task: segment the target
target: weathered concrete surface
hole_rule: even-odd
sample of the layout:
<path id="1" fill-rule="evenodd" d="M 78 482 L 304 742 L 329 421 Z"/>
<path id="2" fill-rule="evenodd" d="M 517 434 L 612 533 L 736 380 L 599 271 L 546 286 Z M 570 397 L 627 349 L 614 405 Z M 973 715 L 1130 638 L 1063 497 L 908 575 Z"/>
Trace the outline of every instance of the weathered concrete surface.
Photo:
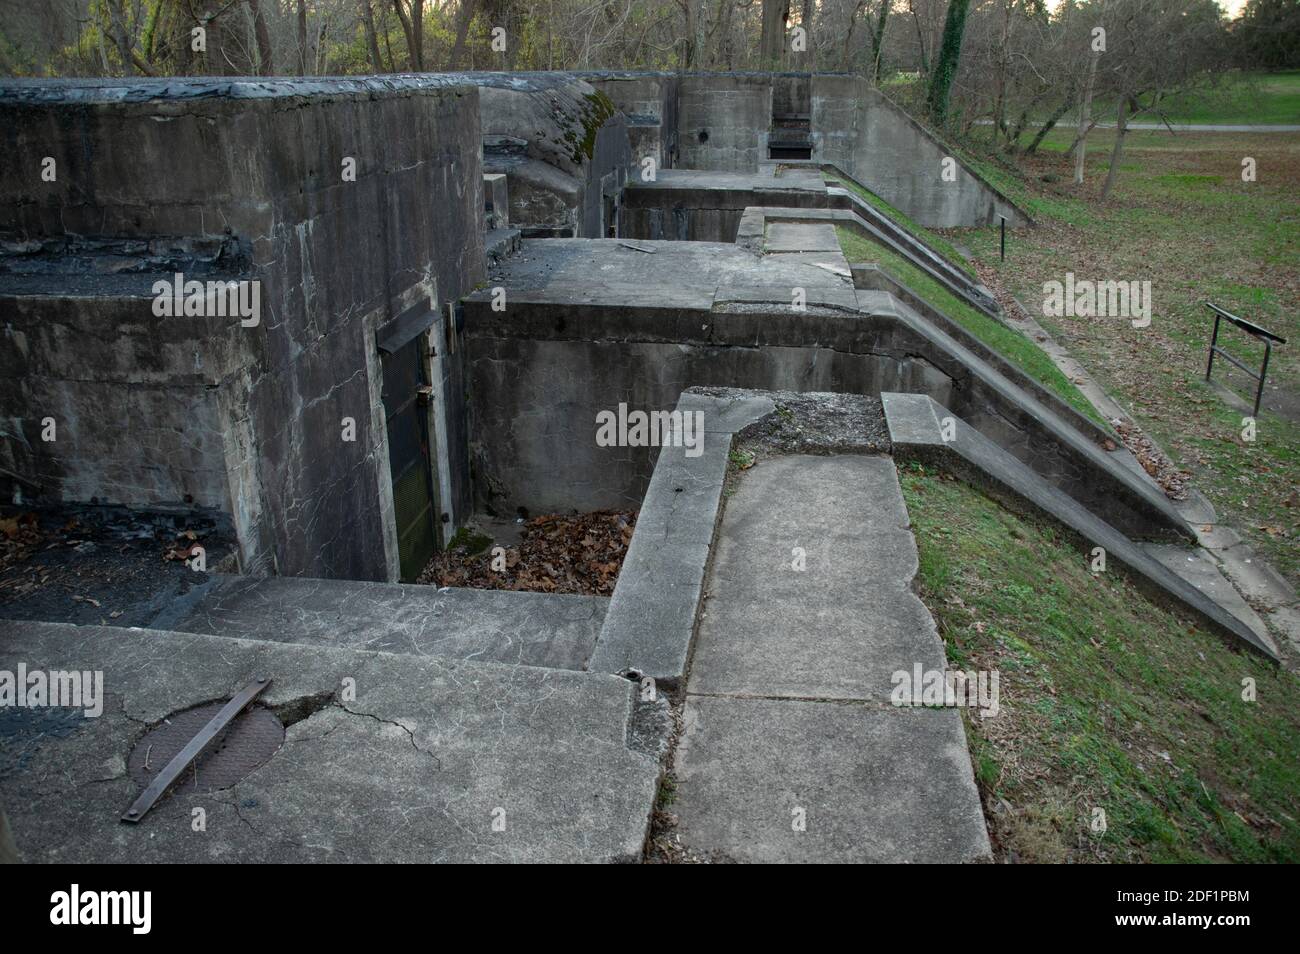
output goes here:
<path id="1" fill-rule="evenodd" d="M 813 159 L 834 163 L 918 223 L 931 228 L 996 225 L 999 216 L 1007 216 L 1009 226 L 1028 224 L 1029 217 L 971 168 L 929 129 L 923 126 L 859 76 L 814 74 L 811 79 L 811 125 L 815 146 Z M 946 160 L 955 173 L 955 181 L 944 181 Z"/>
<path id="2" fill-rule="evenodd" d="M 1012 508 L 1027 509 L 1067 528 L 1086 552 L 1097 546 L 1104 547 L 1108 561 L 1128 570 L 1134 583 L 1152 598 L 1191 612 L 1203 625 L 1277 663 L 1277 649 L 1269 637 L 1257 633 L 1205 593 L 1171 571 L 1110 524 L 1051 484 L 926 395 L 885 393 L 882 397 L 896 458 L 919 460 L 952 470 Z M 944 441 L 944 421 L 950 421 L 952 439 Z"/>
<path id="3" fill-rule="evenodd" d="M 678 169 L 660 171 L 652 182 L 633 176 L 625 191 L 620 223 L 620 235 L 634 239 L 727 242 L 736 241 L 738 225 L 746 208 L 773 206 L 824 209 L 831 200 L 825 183 L 816 169 L 775 177 L 770 167 L 760 167 L 759 172 L 724 172 Z"/>
<path id="4" fill-rule="evenodd" d="M 161 79 L 0 82 L 0 119 L 9 147 L 0 151 L 0 212 L 20 257 L 69 234 L 107 243 L 96 255 L 101 266 L 131 275 L 136 285 L 103 302 L 79 303 L 77 275 L 48 275 L 40 289 L 0 275 L 0 305 L 11 327 L 0 343 L 0 402 L 20 433 L 0 444 L 0 466 L 42 483 L 51 500 L 98 499 L 137 506 L 219 498 L 236 525 L 244 571 L 374 579 L 394 578 L 390 479 L 373 335 L 380 325 L 423 301 L 439 314 L 483 276 L 482 191 L 478 89 L 460 77 L 291 80 Z M 172 278 L 175 269 L 260 281 L 259 325 L 154 316 L 151 282 Z M 429 416 L 457 461 L 467 454 L 460 361 L 438 362 L 442 402 Z M 459 466 L 448 473 L 450 526 L 467 502 L 468 474 Z M 44 155 L 56 159 L 57 181 L 45 183 L 34 163 Z M 59 424 L 58 441 L 41 441 L 41 421 L 49 415 Z M 345 417 L 356 422 L 356 441 L 339 439 Z M 239 256 L 212 257 L 223 244 L 238 248 Z M 357 161 L 353 180 L 343 175 L 348 157 Z M 107 252 L 135 246 L 135 258 Z"/>
<path id="5" fill-rule="evenodd" d="M 677 795 L 673 806 L 683 844 L 704 856 L 748 862 L 783 863 L 943 863 L 987 860 L 991 854 L 958 712 L 948 709 L 884 710 L 861 704 L 690 695 L 687 703 L 683 736 L 676 751 Z M 807 830 L 794 831 L 795 811 L 803 809 Z"/>
<path id="6" fill-rule="evenodd" d="M 1191 548 L 1165 544 L 1143 544 L 1142 549 L 1150 556 L 1239 620 L 1263 641 L 1271 645 L 1273 641 L 1263 620 L 1226 578 L 1211 553 L 1200 547 Z"/>
<path id="7" fill-rule="evenodd" d="M 877 394 L 885 391 L 926 393 L 951 408 L 1035 470 L 1136 538 L 1191 539 L 1184 520 L 1161 493 L 1105 455 L 1094 434 L 1079 430 L 940 327 L 886 292 L 860 290 L 848 300 L 849 277 L 836 273 L 843 256 L 830 252 L 763 255 L 734 246 L 707 243 L 639 242 L 636 250 L 614 241 L 532 241 L 493 274 L 492 283 L 506 289 L 506 311 L 493 312 L 488 288 L 469 296 L 465 306 L 472 383 L 477 489 L 485 505 L 499 512 L 634 506 L 649 476 L 651 456 L 642 449 L 594 446 L 594 422 L 597 412 L 619 406 L 667 409 L 685 387 L 706 386 Z M 809 306 L 802 312 L 794 304 L 796 289 L 804 289 Z"/>
<path id="8" fill-rule="evenodd" d="M 676 689 L 685 673 L 714 532 L 733 433 L 774 410 L 770 400 L 760 395 L 731 395 L 715 397 L 692 393 L 683 394 L 678 409 L 703 415 L 705 436 L 701 455 L 688 457 L 685 447 L 661 448 L 589 669 L 596 672 L 632 671 L 652 678 L 667 691 Z"/>
<path id="9" fill-rule="evenodd" d="M 0 668 L 101 669 L 107 698 L 102 717 L 85 719 L 79 709 L 0 709 L 0 791 L 19 851 L 28 862 L 325 862 L 635 861 L 640 857 L 664 742 L 662 705 L 645 708 L 633 684 L 617 677 L 173 633 L 0 622 Z M 146 729 L 176 710 L 219 699 L 262 675 L 274 679 L 263 698 L 288 724 L 284 745 L 271 759 L 229 790 L 166 797 L 139 825 L 124 825 L 118 817 L 139 792 L 125 770 L 127 754 Z M 206 810 L 206 832 L 192 831 L 193 808 Z M 355 680 L 355 702 L 338 695 L 343 679 Z M 504 818 L 505 830 L 494 831 L 493 818 Z"/>
<path id="10" fill-rule="evenodd" d="M 639 171 L 644 158 L 653 158 L 657 170 L 670 168 L 676 164 L 678 155 L 677 74 L 642 71 L 582 71 L 575 74 L 606 94 L 626 117 L 633 161 Z"/>
<path id="11" fill-rule="evenodd" d="M 530 236 L 596 237 L 605 234 L 606 219 L 603 196 L 615 197 L 626 180 L 631 159 L 626 119 L 610 99 L 582 79 L 567 73 L 469 74 L 478 83 L 485 171 L 508 176 L 509 213 L 512 224 Z"/>
<path id="12" fill-rule="evenodd" d="M 761 461 L 742 475 L 724 511 L 688 683 L 683 734 L 673 762 L 677 781 L 674 809 L 683 846 L 704 856 L 770 862 L 960 862 L 986 859 L 991 853 L 959 715 L 954 709 L 895 709 L 890 698 L 895 671 L 944 671 L 947 663 L 934 621 L 911 588 L 918 558 L 893 463 L 887 457 L 843 456 L 788 456 Z M 804 570 L 795 570 L 798 548 L 803 550 Z"/>
<path id="13" fill-rule="evenodd" d="M 769 253 L 831 252 L 842 255 L 840 245 L 833 226 L 802 223 L 777 221 L 768 224 L 765 251 Z"/>
<path id="14" fill-rule="evenodd" d="M 453 659 L 579 670 L 585 669 L 605 617 L 607 597 L 552 594 L 281 577 L 217 577 L 174 602 L 149 624 L 151 628 L 208 635 L 435 656 Z"/>
<path id="15" fill-rule="evenodd" d="M 910 671 L 918 661 L 926 669 L 943 669 L 945 653 L 932 617 L 909 586 L 917 570 L 917 552 L 892 461 L 885 457 L 845 456 L 781 456 L 759 464 L 745 474 L 727 504 L 709 580 L 707 602 L 688 684 L 691 693 L 888 701 L 893 671 Z M 796 547 L 804 553 L 806 570 L 793 569 Z"/>
<path id="16" fill-rule="evenodd" d="M 760 160 L 767 158 L 766 143 L 771 121 L 772 84 L 770 74 L 689 74 L 678 80 L 678 139 L 680 164 L 687 168 L 722 171 L 754 172 Z"/>

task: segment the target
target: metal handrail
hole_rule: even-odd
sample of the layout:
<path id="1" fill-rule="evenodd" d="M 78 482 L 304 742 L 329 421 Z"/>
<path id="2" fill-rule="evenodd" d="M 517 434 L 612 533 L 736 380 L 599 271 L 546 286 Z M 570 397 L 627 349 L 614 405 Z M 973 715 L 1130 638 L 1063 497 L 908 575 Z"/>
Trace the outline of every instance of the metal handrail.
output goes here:
<path id="1" fill-rule="evenodd" d="M 1286 339 L 1267 330 L 1256 324 L 1231 313 L 1210 302 L 1204 302 L 1215 315 L 1212 337 L 1210 344 L 1205 379 L 1210 380 L 1216 354 L 1258 382 L 1254 401 L 1253 416 L 1258 416 L 1273 344 L 1286 344 Z M 1265 350 L 1262 365 L 1258 373 L 1254 371 L 1242 361 L 1218 346 L 1220 323 L 1224 318 L 1264 344 Z"/>

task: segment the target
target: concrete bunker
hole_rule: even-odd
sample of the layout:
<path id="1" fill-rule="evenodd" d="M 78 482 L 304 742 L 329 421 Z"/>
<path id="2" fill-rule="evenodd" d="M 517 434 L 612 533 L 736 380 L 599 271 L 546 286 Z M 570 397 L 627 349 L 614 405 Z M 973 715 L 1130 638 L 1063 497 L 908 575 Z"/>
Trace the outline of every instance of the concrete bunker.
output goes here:
<path id="1" fill-rule="evenodd" d="M 345 784 L 314 785 L 322 758 L 308 745 L 288 744 L 207 806 L 286 838 L 251 838 L 228 849 L 241 860 L 265 860 L 287 843 L 299 858 L 462 859 L 628 860 L 640 858 L 671 732 L 666 703 L 627 677 L 682 693 L 699 627 L 732 449 L 765 427 L 791 441 L 776 479 L 732 515 L 743 521 L 817 450 L 863 458 L 818 469 L 823 492 L 861 477 L 895 494 L 876 538 L 907 536 L 891 454 L 949 460 L 1093 540 L 1101 534 L 1138 574 L 1245 642 L 1237 624 L 1143 558 L 1131 539 L 1189 537 L 1167 500 L 1102 449 L 1104 433 L 889 275 L 844 258 L 834 227 L 849 222 L 988 314 L 989 293 L 910 232 L 822 178 L 824 166 L 839 170 L 926 225 L 981 224 L 1020 212 L 964 166 L 955 189 L 936 189 L 943 144 L 856 77 L 797 74 L 437 74 L 317 81 L 41 82 L 0 84 L 0 117 L 14 148 L 0 151 L 0 214 L 15 225 L 0 254 L 0 391 L 6 440 L 0 466 L 8 499 L 199 511 L 231 526 L 238 555 L 128 631 L 94 623 L 0 622 L 2 656 L 70 666 L 83 651 L 121 677 L 125 700 L 102 724 L 116 751 L 129 752 L 145 727 L 277 668 L 269 698 L 290 743 L 315 743 Z M 399 585 L 475 517 L 640 508 L 611 597 Z M 72 787 L 64 814 L 20 806 L 18 831 L 46 858 L 75 850 L 100 860 L 193 858 L 201 849 L 177 836 L 128 843 L 103 834 L 102 793 L 124 797 L 142 780 L 77 757 L 99 741 L 84 732 L 34 759 L 31 778 Z M 176 277 L 259 284 L 259 320 L 208 314 L 159 323 L 155 287 Z M 419 818 L 419 837 L 376 843 L 361 824 L 341 831 L 331 820 L 365 797 L 384 825 L 406 824 L 410 791 L 432 792 L 448 809 Z M 875 424 L 838 443 L 780 431 L 790 394 L 809 413 L 836 407 Z M 520 793 L 521 840 L 484 849 L 479 817 L 507 777 Z M 626 414 L 676 411 L 703 421 L 676 444 L 622 433 Z M 952 762 L 963 793 L 964 860 L 988 854 L 968 761 Z M 939 666 L 944 649 L 901 564 L 895 586 Z M 883 669 L 830 663 L 831 676 L 871 699 Z M 344 676 L 363 670 L 377 691 L 356 705 L 334 695 Z M 825 531 L 837 513 L 863 514 L 877 498 L 846 493 L 820 514 Z M 84 813 L 94 837 L 74 847 L 65 812 Z M 31 175 L 31 157 L 52 154 L 61 174 L 49 182 Z M 370 786 L 364 765 L 375 751 L 389 769 Z M 620 423 L 613 441 L 598 437 L 608 414 Z M 956 418 L 957 446 L 943 438 L 945 417 Z M 43 440 L 45 416 L 63 437 Z M 710 659 L 736 658 L 718 641 Z M 961 739 L 953 717 L 941 738 Z"/>

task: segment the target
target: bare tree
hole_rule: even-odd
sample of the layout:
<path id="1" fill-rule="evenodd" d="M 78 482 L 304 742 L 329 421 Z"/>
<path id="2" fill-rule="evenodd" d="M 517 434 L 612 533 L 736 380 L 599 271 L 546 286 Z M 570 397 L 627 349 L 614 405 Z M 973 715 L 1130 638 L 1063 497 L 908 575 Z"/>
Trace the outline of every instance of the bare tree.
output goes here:
<path id="1" fill-rule="evenodd" d="M 424 0 L 392 0 L 393 6 L 399 18 L 406 37 L 408 57 L 408 68 L 416 73 L 424 70 Z"/>
<path id="2" fill-rule="evenodd" d="M 1172 94 L 1186 89 L 1210 72 L 1227 67 L 1222 11 L 1213 0 L 1112 0 L 1107 12 L 1106 48 L 1098 75 L 1116 102 L 1116 135 L 1106 179 L 1099 198 L 1108 200 L 1118 174 L 1130 121 L 1138 114 L 1159 111 L 1162 101 Z"/>
<path id="3" fill-rule="evenodd" d="M 762 18 L 759 51 L 760 65 L 766 69 L 779 69 L 784 62 L 785 31 L 790 9 L 790 0 L 762 0 L 761 12 Z"/>
<path id="4" fill-rule="evenodd" d="M 245 0 L 253 22 L 258 56 L 258 65 L 257 74 L 262 75 L 270 75 L 274 73 L 274 66 L 271 40 L 266 20 L 261 9 L 260 0 Z"/>

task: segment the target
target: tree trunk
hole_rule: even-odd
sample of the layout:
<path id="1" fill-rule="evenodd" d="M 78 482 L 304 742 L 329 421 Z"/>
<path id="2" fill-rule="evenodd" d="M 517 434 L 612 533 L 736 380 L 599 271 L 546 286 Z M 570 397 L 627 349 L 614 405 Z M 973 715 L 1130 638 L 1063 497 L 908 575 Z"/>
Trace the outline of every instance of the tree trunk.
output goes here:
<path id="1" fill-rule="evenodd" d="M 153 69 L 136 53 L 126 32 L 124 13 L 122 9 L 121 0 L 110 0 L 108 7 L 110 26 L 109 30 L 114 44 L 123 60 L 123 65 L 133 67 L 139 72 L 145 75 L 155 75 Z"/>
<path id="2" fill-rule="evenodd" d="M 716 51 L 712 60 L 715 66 L 721 65 L 724 70 L 731 71 L 733 61 L 733 52 L 731 40 L 731 22 L 734 5 L 733 0 L 719 0 L 716 28 L 721 48 L 720 56 Z"/>
<path id="3" fill-rule="evenodd" d="M 697 41 L 696 8 L 692 0 L 677 0 L 677 4 L 682 11 L 683 21 L 682 36 L 681 41 L 683 46 L 682 59 L 682 69 L 691 69 L 696 63 Z"/>
<path id="4" fill-rule="evenodd" d="M 307 14 L 305 0 L 297 0 L 297 34 L 299 50 L 298 62 L 300 75 L 305 76 L 309 74 L 308 63 Z"/>
<path id="5" fill-rule="evenodd" d="M 1117 121 L 1116 138 L 1112 152 L 1109 169 L 1100 197 L 1102 202 L 1107 201 L 1115 181 L 1122 157 L 1124 142 L 1127 131 L 1127 118 L 1130 105 L 1130 97 L 1126 94 L 1121 95 L 1117 113 Z"/>
<path id="6" fill-rule="evenodd" d="M 943 125 L 947 119 L 951 90 L 958 67 L 966 20 L 970 0 L 950 0 L 943 33 L 942 43 L 932 74 L 927 100 L 928 109 L 936 124 Z"/>
<path id="7" fill-rule="evenodd" d="M 370 0 L 360 0 L 363 21 L 367 44 L 372 64 L 376 73 L 385 72 L 378 45 L 373 11 Z"/>
<path id="8" fill-rule="evenodd" d="M 393 5 L 401 23 L 407 41 L 408 61 L 408 69 L 413 72 L 422 72 L 424 68 L 423 53 L 423 0 L 410 0 L 410 9 L 409 14 L 402 0 L 393 0 Z"/>
<path id="9" fill-rule="evenodd" d="M 1040 129 L 1025 151 L 1026 155 L 1034 154 L 1041 143 L 1059 121 L 1069 110 L 1073 100 L 1067 98 L 1048 119 Z"/>
<path id="10" fill-rule="evenodd" d="M 458 68 L 460 59 L 463 54 L 468 30 L 474 15 L 474 0 L 460 0 L 460 6 L 456 36 L 450 56 L 449 69 L 454 71 Z"/>
<path id="11" fill-rule="evenodd" d="M 1080 107 L 1078 134 L 1074 146 L 1075 152 L 1075 172 L 1074 181 L 1076 185 L 1082 184 L 1084 179 L 1084 165 L 1086 149 L 1086 138 L 1091 128 L 1090 121 L 1091 105 L 1098 63 L 1100 54 L 1094 50 L 1091 55 L 1083 94 Z"/>
<path id="12" fill-rule="evenodd" d="M 808 70 L 816 69 L 815 54 L 813 43 L 814 10 L 815 6 L 814 0 L 802 0 L 801 17 L 801 25 L 806 35 L 806 51 L 805 58 Z"/>
<path id="13" fill-rule="evenodd" d="M 872 30 L 873 54 L 871 75 L 873 80 L 878 83 L 882 67 L 883 53 L 883 46 L 888 14 L 893 0 L 880 0 L 880 5 L 875 26 Z"/>
<path id="14" fill-rule="evenodd" d="M 852 57 L 852 41 L 856 25 L 858 12 L 862 9 L 865 0 L 860 0 L 850 15 L 844 39 L 841 68 L 844 72 L 852 71 L 853 66 Z"/>
<path id="15" fill-rule="evenodd" d="M 789 0 L 762 0 L 762 18 L 760 44 L 760 68 L 768 70 L 780 69 L 782 65 L 786 23 L 789 13 Z"/>
<path id="16" fill-rule="evenodd" d="M 1007 140 L 1008 146 L 1012 145 L 1011 136 L 1007 128 L 1006 118 L 1007 102 L 1007 83 L 1008 55 L 1011 15 L 1015 0 L 1003 0 L 1004 18 L 998 50 L 998 74 L 994 124 L 995 138 L 1000 131 Z"/>
<path id="17" fill-rule="evenodd" d="M 268 27 L 260 6 L 260 0 L 246 0 L 253 19 L 256 44 L 258 55 L 258 61 L 257 75 L 268 76 L 274 74 L 274 67 L 271 41 Z"/>
<path id="18" fill-rule="evenodd" d="M 922 28 L 919 15 L 916 11 L 914 0 L 909 0 L 909 9 L 912 15 L 917 37 L 921 70 L 922 74 L 929 73 L 930 69 L 925 33 Z"/>

